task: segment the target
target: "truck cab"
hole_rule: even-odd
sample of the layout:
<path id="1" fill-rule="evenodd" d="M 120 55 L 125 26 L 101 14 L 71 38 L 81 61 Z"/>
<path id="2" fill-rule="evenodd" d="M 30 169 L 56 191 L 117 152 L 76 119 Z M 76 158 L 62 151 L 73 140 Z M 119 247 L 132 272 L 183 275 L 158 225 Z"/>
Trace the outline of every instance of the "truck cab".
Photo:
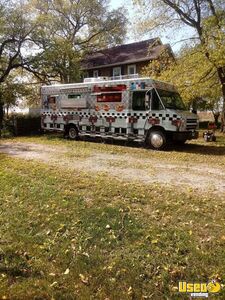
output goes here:
<path id="1" fill-rule="evenodd" d="M 196 114 L 189 112 L 184 104 L 180 95 L 176 90 L 164 90 L 159 88 L 153 87 L 146 95 L 146 102 L 149 107 L 149 113 L 155 117 L 160 116 L 162 119 L 161 124 L 155 129 L 166 131 L 165 139 L 159 132 L 152 134 L 148 138 L 150 139 L 149 143 L 154 147 L 159 148 L 164 147 L 166 143 L 171 142 L 180 143 L 184 143 L 188 140 L 195 139 L 199 136 L 197 131 L 198 127 L 198 119 Z M 152 127 L 151 131 L 154 129 Z"/>

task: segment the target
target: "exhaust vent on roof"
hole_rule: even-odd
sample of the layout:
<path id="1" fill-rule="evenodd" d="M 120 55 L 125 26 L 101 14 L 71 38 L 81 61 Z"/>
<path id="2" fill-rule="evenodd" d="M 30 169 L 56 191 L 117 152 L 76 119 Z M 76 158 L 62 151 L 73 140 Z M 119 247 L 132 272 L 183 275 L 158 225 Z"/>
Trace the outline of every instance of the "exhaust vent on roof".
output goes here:
<path id="1" fill-rule="evenodd" d="M 84 83 L 89 83 L 103 81 L 108 80 L 108 77 L 90 77 L 88 78 L 84 78 Z"/>

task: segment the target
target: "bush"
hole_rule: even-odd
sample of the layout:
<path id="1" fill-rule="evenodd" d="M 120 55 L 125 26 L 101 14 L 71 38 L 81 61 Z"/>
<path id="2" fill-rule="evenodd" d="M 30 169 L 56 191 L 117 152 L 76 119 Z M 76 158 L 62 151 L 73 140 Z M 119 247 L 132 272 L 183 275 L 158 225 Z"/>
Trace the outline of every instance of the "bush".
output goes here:
<path id="1" fill-rule="evenodd" d="M 29 135 L 40 134 L 41 132 L 41 120 L 40 116 L 22 115 L 16 114 L 18 115 L 12 115 L 8 118 L 4 120 L 4 125 L 2 133 L 3 137 L 4 136 L 17 135 L 15 136 Z M 5 131 L 5 135 L 4 134 Z"/>
<path id="2" fill-rule="evenodd" d="M 208 127 L 209 121 L 201 121 L 203 122 L 199 122 L 199 128 L 202 129 L 208 129 Z M 221 125 L 222 124 L 218 123 L 217 129 L 219 129 Z"/>

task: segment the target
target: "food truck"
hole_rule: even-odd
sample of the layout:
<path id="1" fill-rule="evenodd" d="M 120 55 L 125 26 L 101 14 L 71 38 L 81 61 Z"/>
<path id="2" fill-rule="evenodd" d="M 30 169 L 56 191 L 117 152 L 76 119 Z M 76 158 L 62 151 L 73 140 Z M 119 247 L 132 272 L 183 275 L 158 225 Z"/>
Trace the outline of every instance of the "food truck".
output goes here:
<path id="1" fill-rule="evenodd" d="M 100 137 L 103 139 L 115 139 L 139 142 L 145 142 L 149 147 L 159 150 L 166 148 L 171 143 L 183 143 L 187 140 L 196 139 L 198 136 L 198 120 L 197 115 L 188 111 L 187 110 L 179 94 L 173 85 L 148 78 L 110 79 L 102 78 L 91 78 L 85 79 L 83 83 L 62 84 L 46 85 L 41 87 L 42 107 L 41 122 L 44 131 L 59 131 L 71 139 L 76 139 L 83 136 L 96 137 Z"/>

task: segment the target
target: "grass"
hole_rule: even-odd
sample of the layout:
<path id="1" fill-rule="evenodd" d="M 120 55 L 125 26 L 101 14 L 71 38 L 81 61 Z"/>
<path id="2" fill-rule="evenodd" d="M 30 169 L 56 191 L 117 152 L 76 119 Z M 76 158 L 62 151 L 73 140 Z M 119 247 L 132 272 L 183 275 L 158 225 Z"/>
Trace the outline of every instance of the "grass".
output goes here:
<path id="1" fill-rule="evenodd" d="M 224 281 L 225 275 L 225 215 L 224 210 L 225 196 L 206 193 L 199 194 L 190 188 L 182 191 L 163 187 L 158 184 L 145 185 L 120 181 L 102 173 L 76 172 L 51 166 L 33 161 L 26 161 L 0 154 L 0 299 L 111 299 L 152 299 L 156 300 L 171 299 L 189 299 L 177 293 L 178 280 L 205 282 L 212 278 Z M 84 148 L 85 156 L 94 151 L 131 155 L 135 157 L 164 157 L 162 152 L 154 152 L 139 148 L 128 148 L 118 145 L 109 145 L 92 143 L 64 141 L 57 137 L 51 139 L 47 136 L 35 138 L 15 138 L 14 142 L 33 142 L 64 146 L 73 152 L 76 147 Z M 189 145 L 185 151 L 177 150 L 165 154 L 173 162 L 186 163 L 193 158 L 198 162 L 205 162 L 206 157 L 210 164 L 219 163 L 223 168 L 225 160 L 222 154 L 225 144 L 224 139 L 221 135 L 216 144 L 205 144 L 201 141 L 196 145 Z M 225 299 L 225 291 L 223 290 L 216 299 Z M 211 155 L 212 147 L 216 148 L 215 155 Z M 209 146 L 209 150 L 201 151 Z M 200 154 L 195 149 L 201 149 Z"/>
<path id="2" fill-rule="evenodd" d="M 4 139 L 5 141 L 26 142 L 52 145 L 53 147 L 58 146 L 63 146 L 67 151 L 66 156 L 73 158 L 86 158 L 92 154 L 97 152 L 118 155 L 122 155 L 127 157 L 131 156 L 135 158 L 154 158 L 158 159 L 165 158 L 165 152 L 155 151 L 151 151 L 136 143 L 131 143 L 127 145 L 122 143 L 112 144 L 106 144 L 98 142 L 75 141 L 66 140 L 62 138 L 62 135 L 52 135 L 47 135 L 31 137 L 17 137 L 8 139 Z M 207 164 L 218 164 L 225 167 L 225 136 L 218 132 L 216 134 L 218 141 L 206 143 L 203 139 L 201 130 L 199 139 L 187 142 L 186 147 L 177 147 L 166 153 L 166 160 L 173 162 L 178 161 L 183 163 L 191 161 L 198 163 L 205 163 L 207 160 Z"/>

